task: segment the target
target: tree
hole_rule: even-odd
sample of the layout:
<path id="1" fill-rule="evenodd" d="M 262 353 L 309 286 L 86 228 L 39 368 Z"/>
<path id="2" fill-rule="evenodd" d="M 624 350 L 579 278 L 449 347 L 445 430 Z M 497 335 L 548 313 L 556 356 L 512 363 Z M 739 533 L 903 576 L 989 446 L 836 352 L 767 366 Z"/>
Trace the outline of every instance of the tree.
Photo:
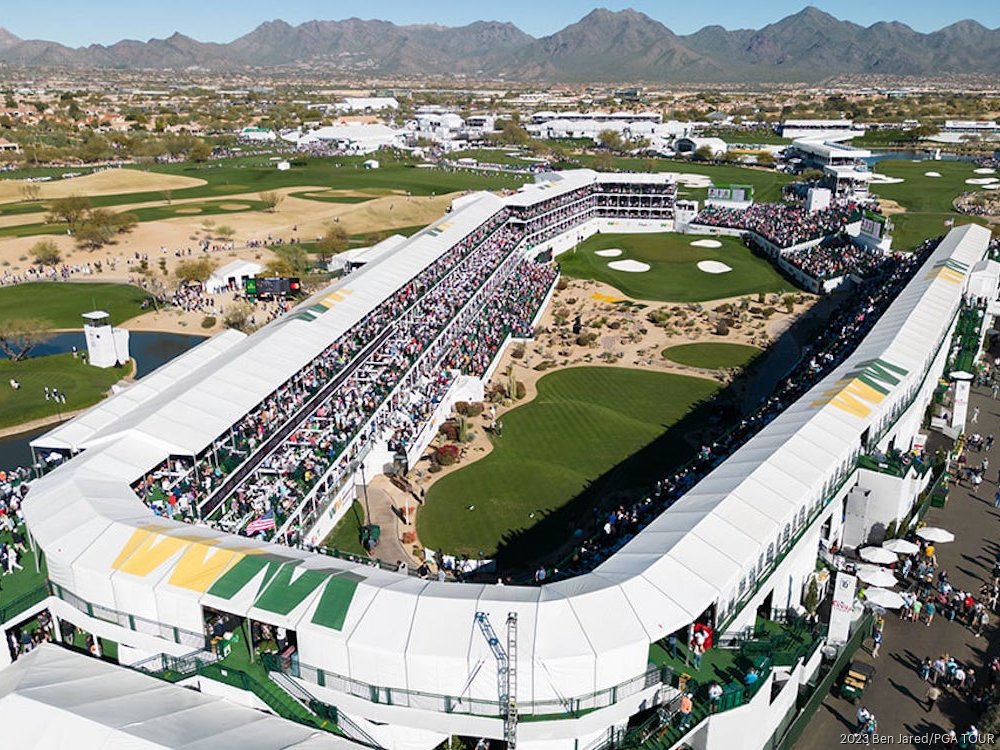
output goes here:
<path id="1" fill-rule="evenodd" d="M 49 239 L 45 239 L 37 242 L 30 248 L 29 253 L 33 258 L 35 264 L 43 266 L 49 265 L 53 266 L 59 264 L 62 260 L 59 248 L 53 240 Z"/>
<path id="2" fill-rule="evenodd" d="M 322 238 L 317 242 L 316 247 L 320 251 L 324 258 L 341 253 L 348 249 L 350 243 L 348 233 L 339 225 L 332 225 L 327 228 Z"/>
<path id="3" fill-rule="evenodd" d="M 91 202 L 85 197 L 76 195 L 66 197 L 53 200 L 50 204 L 50 212 L 46 219 L 47 223 L 66 223 L 73 231 L 91 207 Z"/>
<path id="4" fill-rule="evenodd" d="M 266 191 L 260 193 L 259 196 L 260 201 L 264 203 L 267 210 L 273 213 L 277 211 L 278 207 L 284 200 L 284 196 L 276 191 Z"/>
<path id="5" fill-rule="evenodd" d="M 624 150 L 625 144 L 620 134 L 613 130 L 607 129 L 600 132 L 597 137 L 599 145 L 613 152 L 620 152 Z"/>
<path id="6" fill-rule="evenodd" d="M 74 236 L 79 247 L 93 250 L 101 247 L 111 241 L 114 235 L 114 230 L 111 224 L 102 217 L 95 220 L 88 217 L 77 224 L 74 232 Z"/>
<path id="7" fill-rule="evenodd" d="M 126 234 L 134 230 L 138 223 L 138 218 L 135 213 L 127 212 L 112 214 L 109 220 L 112 227 L 120 234 Z"/>
<path id="8" fill-rule="evenodd" d="M 0 330 L 0 348 L 12 362 L 17 362 L 22 360 L 36 347 L 50 338 L 52 334 L 46 321 L 33 318 L 6 320 L 4 325 Z"/>
<path id="9" fill-rule="evenodd" d="M 800 173 L 800 179 L 805 182 L 818 182 L 824 178 L 824 173 L 818 169 L 806 169 Z"/>
<path id="10" fill-rule="evenodd" d="M 185 283 L 204 282 L 210 277 L 216 266 L 213 260 L 206 258 L 200 258 L 181 261 L 175 268 L 175 276 L 181 281 Z"/>
<path id="11" fill-rule="evenodd" d="M 276 276 L 302 277 L 308 273 L 311 264 L 307 251 L 299 246 L 294 245 L 283 247 L 275 250 L 275 257 L 268 261 L 266 265 L 269 274 Z"/>
<path id="12" fill-rule="evenodd" d="M 496 137 L 497 142 L 502 144 L 522 146 L 528 144 L 531 140 L 531 136 L 519 123 L 512 120 L 507 120 L 501 126 L 500 132 Z"/>
<path id="13" fill-rule="evenodd" d="M 694 153 L 695 158 L 704 161 L 712 161 L 715 157 L 715 152 L 709 145 L 704 145 L 696 149 Z"/>
<path id="14" fill-rule="evenodd" d="M 818 584 L 815 576 L 811 576 L 809 582 L 803 604 L 809 614 L 814 614 L 819 606 L 819 593 Z"/>
<path id="15" fill-rule="evenodd" d="M 236 235 L 236 230 L 232 227 L 228 225 L 222 225 L 215 229 L 214 234 L 217 238 L 227 241 L 231 240 Z"/>
<path id="16" fill-rule="evenodd" d="M 34 182 L 25 182 L 18 188 L 24 200 L 32 202 L 39 199 L 41 191 L 41 186 Z"/>
<path id="17" fill-rule="evenodd" d="M 227 327 L 249 333 L 254 328 L 253 317 L 253 306 L 246 302 L 238 302 L 232 305 L 227 305 L 226 313 L 223 319 L 223 325 Z"/>
<path id="18" fill-rule="evenodd" d="M 202 140 L 198 140 L 191 148 L 189 154 L 189 158 L 195 162 L 202 163 L 208 160 L 212 154 L 212 147 L 206 142 Z"/>

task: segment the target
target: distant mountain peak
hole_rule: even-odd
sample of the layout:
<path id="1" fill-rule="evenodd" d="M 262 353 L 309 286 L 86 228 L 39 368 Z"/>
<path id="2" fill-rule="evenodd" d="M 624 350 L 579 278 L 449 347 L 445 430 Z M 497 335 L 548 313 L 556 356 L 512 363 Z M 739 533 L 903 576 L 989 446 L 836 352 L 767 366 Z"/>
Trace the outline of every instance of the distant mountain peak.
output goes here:
<path id="1" fill-rule="evenodd" d="M 354 17 L 338 21 L 314 20 L 293 25 L 279 18 L 261 23 L 250 32 L 226 44 L 200 42 L 177 31 L 164 39 L 124 40 L 108 46 L 96 44 L 74 49 L 48 41 L 22 39 L 0 27 L 0 63 L 27 66 L 105 67 L 171 70 L 193 67 L 222 70 L 244 70 L 310 66 L 318 71 L 373 77 L 417 78 L 430 76 L 560 82 L 775 81 L 819 81 L 841 75 L 868 74 L 936 77 L 948 74 L 1000 74 L 1000 30 L 990 30 L 975 20 L 964 20 L 925 35 L 898 21 L 882 21 L 866 27 L 839 19 L 811 4 L 798 12 L 757 29 L 728 30 L 717 23 L 680 37 L 659 21 L 632 7 L 616 11 L 600 6 L 558 32 L 536 39 L 509 22 L 481 20 L 457 28 L 435 24 L 403 25 Z"/>

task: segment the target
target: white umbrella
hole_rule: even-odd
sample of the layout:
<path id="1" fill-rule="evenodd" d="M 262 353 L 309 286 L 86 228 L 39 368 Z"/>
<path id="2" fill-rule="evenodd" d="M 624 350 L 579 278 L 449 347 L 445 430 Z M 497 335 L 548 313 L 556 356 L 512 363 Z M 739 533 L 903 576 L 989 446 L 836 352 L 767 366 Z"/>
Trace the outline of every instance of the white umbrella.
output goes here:
<path id="1" fill-rule="evenodd" d="M 859 579 L 868 584 L 878 587 L 891 587 L 897 585 L 898 582 L 895 576 L 887 569 L 875 566 L 862 566 L 859 570 L 857 575 Z"/>
<path id="2" fill-rule="evenodd" d="M 860 557 L 866 561 L 878 564 L 891 564 L 897 562 L 898 559 L 896 553 L 884 548 L 871 546 L 863 548 L 860 552 Z"/>
<path id="3" fill-rule="evenodd" d="M 936 543 L 945 543 L 954 541 L 955 537 L 954 534 L 944 529 L 933 527 L 926 527 L 921 529 L 917 533 L 918 536 L 928 541 Z"/>
<path id="4" fill-rule="evenodd" d="M 865 590 L 865 600 L 874 605 L 882 607 L 886 609 L 898 609 L 904 605 L 904 601 L 901 595 L 893 591 L 882 588 L 869 588 Z"/>
<path id="5" fill-rule="evenodd" d="M 883 542 L 882 547 L 898 554 L 913 554 L 919 552 L 920 548 L 919 544 L 902 539 L 892 539 L 887 541 Z"/>

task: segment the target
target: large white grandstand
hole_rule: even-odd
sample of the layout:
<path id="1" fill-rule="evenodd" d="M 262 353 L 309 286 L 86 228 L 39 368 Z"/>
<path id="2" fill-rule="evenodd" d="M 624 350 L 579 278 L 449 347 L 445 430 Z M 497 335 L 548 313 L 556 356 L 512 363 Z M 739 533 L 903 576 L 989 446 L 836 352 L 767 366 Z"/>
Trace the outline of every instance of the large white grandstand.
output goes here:
<path id="1" fill-rule="evenodd" d="M 502 739 L 541 749 L 596 747 L 636 715 L 677 698 L 677 683 L 650 665 L 650 645 L 697 622 L 721 632 L 751 625 L 759 611 L 797 608 L 820 547 L 840 540 L 845 496 L 872 481 L 857 459 L 872 450 L 909 446 L 944 367 L 970 269 L 987 254 L 989 231 L 973 225 L 954 230 L 900 283 L 902 291 L 854 350 L 801 398 L 774 406 L 777 415 L 630 539 L 589 572 L 536 587 L 430 581 L 306 551 L 298 545 L 320 539 L 347 509 L 360 479 L 419 456 L 454 400 L 481 397 L 484 382 L 507 340 L 528 335 L 556 280 L 549 258 L 597 231 L 664 231 L 673 229 L 674 175 L 606 175 L 582 170 L 549 178 L 506 198 L 483 194 L 250 337 L 229 331 L 32 443 L 41 455 L 59 451 L 69 459 L 32 484 L 23 509 L 32 538 L 45 555 L 52 593 L 41 606 L 120 645 L 119 659 L 130 664 L 161 653 L 180 656 L 207 649 L 205 623 L 214 612 L 288 630 L 295 652 L 273 668 L 277 678 L 337 709 L 383 748 L 427 750 L 454 734 Z M 686 740 L 698 747 L 761 747 L 786 716 L 820 660 L 814 653 L 762 676 L 764 687 L 742 706 L 704 718 Z M 873 516 L 886 523 L 903 515 L 928 478 L 901 477 L 895 505 L 876 502 L 888 479 L 872 485 Z M 284 482 L 270 543 L 231 533 L 262 517 L 258 494 Z"/>

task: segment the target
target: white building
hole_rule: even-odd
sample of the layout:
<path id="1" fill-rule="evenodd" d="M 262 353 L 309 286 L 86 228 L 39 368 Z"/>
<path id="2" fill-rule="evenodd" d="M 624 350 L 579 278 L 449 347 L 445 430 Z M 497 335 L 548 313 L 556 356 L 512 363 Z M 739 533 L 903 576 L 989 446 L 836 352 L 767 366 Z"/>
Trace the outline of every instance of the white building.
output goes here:
<path id="1" fill-rule="evenodd" d="M 396 111 L 399 107 L 399 103 L 397 99 L 393 97 L 345 97 L 344 100 L 336 105 L 337 109 L 344 112 L 360 113 L 369 112 L 378 112 L 386 110 Z"/>
<path id="2" fill-rule="evenodd" d="M 844 136 L 849 137 L 856 137 L 865 134 L 865 127 L 854 123 L 851 119 L 792 119 L 785 121 L 778 126 L 778 131 L 782 137 L 793 139 L 806 137 L 815 138 L 827 138 Z"/>
<path id="3" fill-rule="evenodd" d="M 244 128 L 239 132 L 238 136 L 241 141 L 250 142 L 273 142 L 277 140 L 277 134 L 272 130 L 254 126 L 249 126 Z"/>
<path id="4" fill-rule="evenodd" d="M 257 277 L 263 270 L 263 265 L 250 260 L 236 259 L 215 270 L 205 283 L 205 289 L 210 293 L 219 293 L 225 291 L 243 291 L 246 280 Z"/>
<path id="5" fill-rule="evenodd" d="M 123 365 L 130 360 L 129 345 L 129 330 L 112 327 L 109 313 L 97 310 L 82 314 L 85 320 L 84 331 L 88 352 L 88 362 L 92 367 L 107 368 Z"/>
<path id="6" fill-rule="evenodd" d="M 722 139 L 715 137 L 701 137 L 690 136 L 678 138 L 673 145 L 678 154 L 693 155 L 701 149 L 707 149 L 711 152 L 712 158 L 717 158 L 725 154 L 728 149 L 728 144 Z"/>
<path id="7" fill-rule="evenodd" d="M 385 147 L 401 146 L 405 141 L 405 132 L 382 124 L 351 123 L 321 127 L 297 136 L 291 135 L 286 137 L 294 141 L 301 150 L 316 146 L 323 146 L 338 149 L 350 154 L 368 154 Z"/>

